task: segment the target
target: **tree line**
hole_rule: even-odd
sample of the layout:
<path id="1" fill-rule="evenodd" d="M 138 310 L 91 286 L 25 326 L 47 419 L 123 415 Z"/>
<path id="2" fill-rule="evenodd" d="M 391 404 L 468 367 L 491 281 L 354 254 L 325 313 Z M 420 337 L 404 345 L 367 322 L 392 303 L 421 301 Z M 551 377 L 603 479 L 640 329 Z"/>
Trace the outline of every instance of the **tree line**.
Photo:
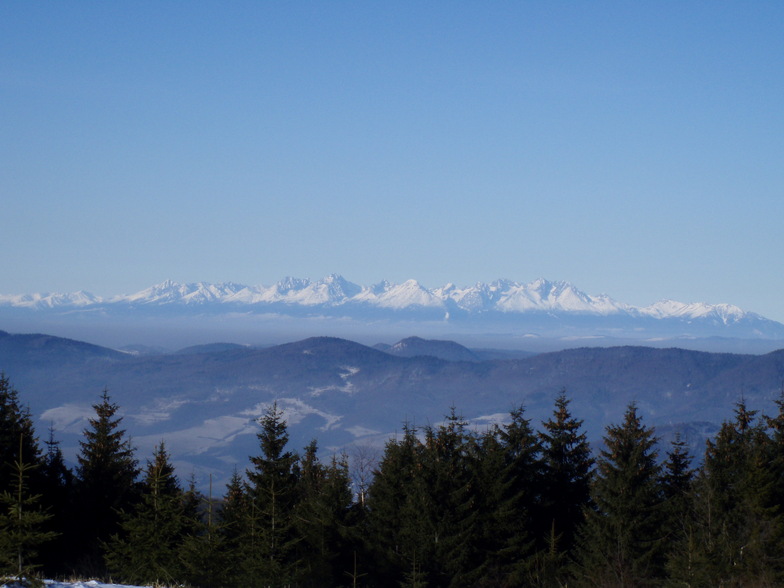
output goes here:
<path id="1" fill-rule="evenodd" d="M 220 497 L 201 495 L 192 480 L 185 484 L 178 480 L 163 442 L 141 466 L 111 396 L 105 390 L 84 433 L 74 470 L 68 468 L 52 432 L 42 447 L 29 414 L 6 377 L 0 378 L 0 577 L 92 577 L 133 584 L 183 585 L 198 588 L 289 586 L 442 586 L 633 587 L 656 586 L 774 586 L 784 584 L 784 398 L 774 416 L 760 415 L 739 401 L 732 417 L 707 444 L 699 468 L 678 436 L 661 455 L 654 429 L 645 425 L 634 403 L 628 406 L 621 422 L 607 426 L 600 451 L 594 453 L 564 391 L 556 397 L 551 417 L 535 431 L 521 406 L 511 411 L 508 422 L 477 431 L 452 409 L 440 426 L 404 426 L 401 434 L 388 441 L 370 479 L 354 484 L 346 454 L 321 461 L 315 440 L 299 453 L 290 450 L 284 414 L 273 404 L 259 421 L 259 450 L 243 472 L 236 471 Z"/>

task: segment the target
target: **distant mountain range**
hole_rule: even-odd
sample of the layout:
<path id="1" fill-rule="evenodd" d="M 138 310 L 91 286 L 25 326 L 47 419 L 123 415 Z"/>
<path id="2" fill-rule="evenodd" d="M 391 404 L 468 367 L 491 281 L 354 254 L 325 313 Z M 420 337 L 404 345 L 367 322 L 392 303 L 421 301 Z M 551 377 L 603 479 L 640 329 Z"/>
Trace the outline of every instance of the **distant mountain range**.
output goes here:
<path id="1" fill-rule="evenodd" d="M 585 421 L 585 428 L 593 442 L 600 439 L 606 425 L 618 422 L 628 402 L 636 402 L 647 424 L 654 425 L 665 439 L 677 429 L 701 455 L 705 437 L 714 433 L 722 421 L 731 417 L 736 402 L 744 397 L 750 408 L 772 414 L 784 381 L 784 351 L 755 355 L 638 347 L 580 348 L 520 357 L 507 352 L 466 348 L 453 342 L 410 338 L 375 348 L 340 338 L 321 337 L 262 348 L 229 344 L 202 345 L 173 352 L 123 352 L 73 340 L 39 334 L 11 334 L 0 331 L 0 370 L 4 371 L 38 420 L 37 429 L 41 438 L 52 425 L 69 458 L 77 453 L 77 441 L 103 389 L 107 388 L 124 413 L 124 423 L 143 461 L 157 443 L 164 439 L 184 477 L 196 472 L 200 484 L 206 484 L 206 473 L 214 473 L 216 483 L 226 480 L 235 468 L 243 470 L 258 449 L 256 420 L 273 401 L 278 403 L 288 419 L 293 450 L 300 449 L 315 437 L 325 452 L 345 450 L 351 455 L 357 445 L 379 448 L 407 421 L 415 425 L 438 424 L 453 405 L 478 430 L 507 418 L 509 410 L 523 403 L 535 429 L 551 414 L 556 393 L 565 388 L 572 401 L 573 414 Z"/>
<path id="2" fill-rule="evenodd" d="M 343 324 L 385 326 L 404 323 L 426 325 L 428 335 L 450 335 L 491 332 L 540 337 L 606 337 L 634 339 L 708 337 L 784 340 L 784 324 L 728 304 L 685 303 L 667 300 L 643 307 L 621 303 L 606 295 L 590 296 L 568 282 L 539 279 L 527 284 L 504 279 L 463 288 L 451 284 L 435 289 L 426 288 L 413 279 L 397 284 L 384 281 L 368 287 L 355 284 L 338 275 L 331 275 L 321 280 L 287 278 L 271 286 L 250 286 L 232 283 L 211 284 L 202 282 L 183 284 L 167 281 L 133 294 L 102 298 L 89 293 L 0 295 L 0 320 L 33 316 L 75 321 L 121 319 L 219 317 L 223 319 L 285 320 L 332 321 L 332 326 L 339 327 Z"/>

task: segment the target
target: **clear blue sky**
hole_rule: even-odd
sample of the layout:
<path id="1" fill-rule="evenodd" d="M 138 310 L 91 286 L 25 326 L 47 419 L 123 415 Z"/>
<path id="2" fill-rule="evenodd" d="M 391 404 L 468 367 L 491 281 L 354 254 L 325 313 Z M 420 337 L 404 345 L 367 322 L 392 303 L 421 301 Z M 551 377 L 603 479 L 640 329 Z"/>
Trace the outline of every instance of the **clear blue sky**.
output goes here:
<path id="1" fill-rule="evenodd" d="M 335 272 L 361 284 L 415 278 L 428 287 L 509 278 L 525 282 L 540 277 L 568 280 L 585 291 L 644 306 L 664 297 L 683 301 L 730 302 L 780 321 L 784 319 L 784 2 L 192 2 L 35 2 L 7 0 L 0 5 L 0 294 L 86 289 L 100 295 L 135 292 L 163 280 L 270 284 L 287 275 L 316 278 Z"/>

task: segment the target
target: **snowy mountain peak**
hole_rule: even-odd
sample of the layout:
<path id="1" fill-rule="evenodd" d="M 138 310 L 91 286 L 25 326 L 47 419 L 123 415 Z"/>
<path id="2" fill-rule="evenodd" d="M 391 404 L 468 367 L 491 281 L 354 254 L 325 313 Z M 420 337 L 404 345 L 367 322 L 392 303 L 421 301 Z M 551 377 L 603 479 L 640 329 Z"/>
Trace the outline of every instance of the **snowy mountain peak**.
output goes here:
<path id="1" fill-rule="evenodd" d="M 654 304 L 640 309 L 641 313 L 658 318 L 671 317 L 680 317 L 692 319 L 699 318 L 708 318 L 717 320 L 724 324 L 734 323 L 747 317 L 758 317 L 753 313 L 748 313 L 736 306 L 728 304 L 719 304 L 711 305 L 704 303 L 692 303 L 688 304 L 670 300 L 662 300 Z"/>
<path id="2" fill-rule="evenodd" d="M 286 293 L 295 290 L 300 290 L 306 287 L 311 283 L 309 279 L 302 279 L 288 276 L 276 283 L 274 287 L 281 293 Z"/>
<path id="3" fill-rule="evenodd" d="M 349 281 L 337 274 L 331 274 L 319 282 L 320 285 L 325 285 L 332 300 L 340 300 L 350 298 L 358 294 L 362 291 L 362 287 Z"/>
<path id="4" fill-rule="evenodd" d="M 632 321 L 678 321 L 685 325 L 699 324 L 717 328 L 744 324 L 755 333 L 784 332 L 784 326 L 729 304 L 684 303 L 671 300 L 662 300 L 645 307 L 636 307 L 618 302 L 605 294 L 595 296 L 587 294 L 566 281 L 552 281 L 542 278 L 526 283 L 503 279 L 462 287 L 450 282 L 440 288 L 430 289 L 413 279 L 397 284 L 385 280 L 368 287 L 351 282 L 338 274 L 331 274 L 319 280 L 287 277 L 272 286 L 253 286 L 231 283 L 198 282 L 185 284 L 167 280 L 133 294 L 104 299 L 82 291 L 69 294 L 44 294 L 0 295 L 0 309 L 27 309 L 31 311 L 68 312 L 98 309 L 107 314 L 114 308 L 129 306 L 136 308 L 210 308 L 243 313 L 267 313 L 343 317 L 363 320 L 368 317 L 394 319 L 442 321 L 446 317 L 451 324 L 473 316 L 503 324 L 526 317 L 539 321 L 547 317 L 614 317 L 615 324 Z"/>

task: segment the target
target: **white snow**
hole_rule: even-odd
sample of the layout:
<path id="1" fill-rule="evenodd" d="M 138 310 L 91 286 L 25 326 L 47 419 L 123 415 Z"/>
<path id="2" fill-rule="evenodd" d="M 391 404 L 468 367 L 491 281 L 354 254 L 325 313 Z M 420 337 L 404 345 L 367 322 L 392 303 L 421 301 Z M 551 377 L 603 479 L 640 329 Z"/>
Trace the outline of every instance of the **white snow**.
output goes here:
<path id="1" fill-rule="evenodd" d="M 394 310 L 417 308 L 443 309 L 445 313 L 456 307 L 470 313 L 493 311 L 509 313 L 550 312 L 591 314 L 603 316 L 621 314 L 654 318 L 711 319 L 724 324 L 731 324 L 748 317 L 762 318 L 730 304 L 684 303 L 665 299 L 645 307 L 637 307 L 618 302 L 606 295 L 588 295 L 567 282 L 538 279 L 529 283 L 501 280 L 464 287 L 449 283 L 439 288 L 429 289 L 412 279 L 399 284 L 383 281 L 368 287 L 355 284 L 335 273 L 317 281 L 288 277 L 271 286 L 251 286 L 232 283 L 211 284 L 203 282 L 183 284 L 168 280 L 130 295 L 120 295 L 104 299 L 82 291 L 66 294 L 49 293 L 41 294 L 0 295 L 0 306 L 45 310 L 86 310 L 92 308 L 108 309 L 114 306 L 133 305 L 181 305 L 185 306 L 232 305 L 232 309 L 246 307 L 248 312 L 263 313 L 267 305 L 282 304 L 311 308 L 359 305 Z"/>
<path id="2" fill-rule="evenodd" d="M 255 412 L 238 415 L 227 415 L 205 420 L 201 423 L 184 429 L 166 432 L 165 439 L 167 448 L 174 454 L 182 456 L 203 454 L 211 450 L 231 445 L 238 436 L 257 434 L 258 426 L 250 416 L 255 416 Z M 139 450 L 156 445 L 161 441 L 161 433 L 134 437 L 134 442 Z"/>
<path id="3" fill-rule="evenodd" d="M 276 401 L 277 407 L 283 414 L 283 418 L 288 425 L 294 425 L 299 423 L 310 415 L 314 415 L 324 419 L 325 424 L 318 428 L 322 431 L 328 431 L 338 426 L 343 417 L 339 415 L 328 413 L 311 406 L 299 399 L 295 398 L 278 398 Z M 242 412 L 241 415 L 253 417 L 254 423 L 266 413 L 272 403 L 267 402 L 257 404 L 253 407 Z M 255 426 L 254 432 L 259 429 Z"/>
<path id="4" fill-rule="evenodd" d="M 66 404 L 61 406 L 49 409 L 42 413 L 40 421 L 50 423 L 59 432 L 77 433 L 82 431 L 88 423 L 88 419 L 95 415 L 95 411 L 91 406 L 87 405 Z"/>

